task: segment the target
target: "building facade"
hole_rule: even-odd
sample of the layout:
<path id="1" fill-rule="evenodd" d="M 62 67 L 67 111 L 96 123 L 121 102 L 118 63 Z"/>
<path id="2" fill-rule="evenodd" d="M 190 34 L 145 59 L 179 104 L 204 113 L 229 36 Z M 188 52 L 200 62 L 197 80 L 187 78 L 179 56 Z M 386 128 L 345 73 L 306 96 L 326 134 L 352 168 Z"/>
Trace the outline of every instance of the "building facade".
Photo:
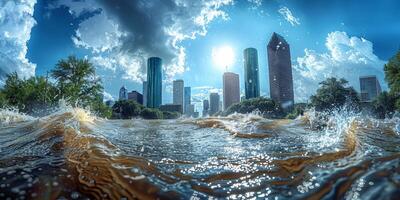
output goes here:
<path id="1" fill-rule="evenodd" d="M 143 105 L 146 106 L 147 106 L 147 92 L 148 86 L 147 81 L 143 81 L 143 90 L 142 88 L 143 92 L 142 90 L 143 98 Z"/>
<path id="2" fill-rule="evenodd" d="M 379 82 L 376 76 L 363 76 L 359 78 L 360 82 L 360 91 L 361 101 L 364 102 L 370 102 L 374 100 L 381 92 L 381 87 Z"/>
<path id="3" fill-rule="evenodd" d="M 178 105 L 184 106 L 184 81 L 182 80 L 176 80 L 174 81 L 173 82 L 173 104 Z"/>
<path id="4" fill-rule="evenodd" d="M 290 49 L 289 45 L 283 37 L 274 32 L 267 46 L 268 61 L 269 71 L 270 93 L 272 99 L 276 102 L 280 103 L 284 110 L 293 110 L 294 100 L 293 83 L 291 62 Z"/>
<path id="5" fill-rule="evenodd" d="M 120 89 L 119 94 L 119 98 L 120 102 L 122 100 L 127 100 L 128 99 L 127 92 L 127 88 L 126 90 L 125 86 L 122 86 Z"/>
<path id="6" fill-rule="evenodd" d="M 207 100 L 203 100 L 203 111 L 202 116 L 204 117 L 208 115 L 209 111 L 209 100 L 205 99 Z"/>
<path id="7" fill-rule="evenodd" d="M 245 97 L 246 99 L 255 98 L 260 96 L 260 91 L 259 74 L 258 53 L 256 49 L 254 48 L 248 48 L 244 50 L 244 65 L 245 93 Z"/>
<path id="8" fill-rule="evenodd" d="M 232 104 L 240 102 L 240 90 L 239 79 L 239 75 L 231 72 L 225 72 L 223 75 L 223 109 L 225 110 L 231 106 Z"/>
<path id="9" fill-rule="evenodd" d="M 131 91 L 133 92 L 129 92 L 128 95 L 128 100 L 136 101 L 138 103 L 143 105 L 143 95 L 140 93 L 136 91 Z"/>
<path id="10" fill-rule="evenodd" d="M 146 99 L 147 103 L 147 107 L 152 108 L 159 108 L 162 103 L 162 59 L 157 57 L 152 57 L 148 59 L 147 64 L 147 97 Z"/>
<path id="11" fill-rule="evenodd" d="M 219 110 L 220 104 L 220 97 L 218 93 L 210 93 L 210 106 L 209 115 L 212 115 L 218 112 L 220 109 Z"/>
<path id="12" fill-rule="evenodd" d="M 184 87 L 184 108 L 183 106 L 184 113 L 186 113 L 191 103 L 191 87 Z"/>

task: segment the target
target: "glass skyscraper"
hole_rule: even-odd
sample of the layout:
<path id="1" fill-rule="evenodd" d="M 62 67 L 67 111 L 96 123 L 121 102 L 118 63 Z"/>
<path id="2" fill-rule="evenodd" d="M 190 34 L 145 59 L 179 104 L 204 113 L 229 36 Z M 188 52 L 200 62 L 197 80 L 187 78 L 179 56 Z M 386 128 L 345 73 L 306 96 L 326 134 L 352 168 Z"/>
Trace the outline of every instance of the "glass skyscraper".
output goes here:
<path id="1" fill-rule="evenodd" d="M 173 104 L 178 105 L 179 105 L 183 108 L 181 108 L 182 112 L 184 109 L 184 81 L 182 80 L 174 80 L 173 83 Z"/>
<path id="2" fill-rule="evenodd" d="M 223 109 L 225 110 L 229 108 L 232 104 L 240 102 L 240 90 L 239 79 L 239 75 L 231 72 L 225 72 L 223 75 Z"/>
<path id="3" fill-rule="evenodd" d="M 147 95 L 146 102 L 147 100 L 147 107 L 152 108 L 159 108 L 162 103 L 162 59 L 157 57 L 152 57 L 147 60 Z"/>
<path id="4" fill-rule="evenodd" d="M 268 61 L 269 71 L 270 93 L 272 100 L 281 104 L 282 108 L 286 110 L 291 110 L 294 105 L 294 97 L 293 84 L 292 71 L 290 51 L 289 45 L 283 37 L 276 33 L 273 33 L 267 47 Z"/>
<path id="5" fill-rule="evenodd" d="M 258 54 L 256 49 L 254 48 L 248 48 L 244 50 L 244 66 L 245 86 L 245 95 L 246 99 L 254 98 L 260 96 L 259 72 L 258 58 Z"/>
<path id="6" fill-rule="evenodd" d="M 376 76 L 363 76 L 359 78 L 360 80 L 360 85 L 361 101 L 364 102 L 370 102 L 376 98 L 381 92 L 381 87 L 379 82 Z"/>
<path id="7" fill-rule="evenodd" d="M 187 113 L 189 109 L 189 107 L 191 104 L 191 87 L 184 87 L 184 113 Z"/>

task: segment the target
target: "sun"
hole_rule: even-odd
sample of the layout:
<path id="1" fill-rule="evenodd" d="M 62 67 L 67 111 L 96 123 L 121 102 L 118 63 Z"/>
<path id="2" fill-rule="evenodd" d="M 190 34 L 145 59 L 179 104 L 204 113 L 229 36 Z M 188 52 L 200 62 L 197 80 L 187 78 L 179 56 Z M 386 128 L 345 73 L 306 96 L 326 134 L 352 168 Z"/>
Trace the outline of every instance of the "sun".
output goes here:
<path id="1" fill-rule="evenodd" d="M 217 67 L 224 68 L 224 69 L 230 67 L 234 62 L 234 52 L 231 46 L 222 46 L 220 47 L 214 47 L 212 50 L 212 58 L 214 63 Z"/>

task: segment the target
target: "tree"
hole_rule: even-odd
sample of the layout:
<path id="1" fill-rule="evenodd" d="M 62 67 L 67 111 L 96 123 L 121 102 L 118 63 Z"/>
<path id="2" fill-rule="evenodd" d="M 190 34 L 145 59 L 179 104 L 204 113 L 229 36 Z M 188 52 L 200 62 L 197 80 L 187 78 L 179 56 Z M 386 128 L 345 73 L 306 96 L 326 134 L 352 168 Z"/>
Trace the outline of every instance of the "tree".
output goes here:
<path id="1" fill-rule="evenodd" d="M 147 119 L 162 119 L 163 117 L 162 113 L 163 114 L 160 110 L 156 109 L 148 108 L 144 108 L 141 112 L 141 114 L 140 114 L 142 118 Z"/>
<path id="2" fill-rule="evenodd" d="M 391 58 L 387 64 L 385 64 L 384 68 L 385 74 L 385 78 L 387 82 L 390 89 L 390 94 L 397 99 L 395 105 L 398 110 L 400 110 L 400 50 L 396 55 Z"/>
<path id="3" fill-rule="evenodd" d="M 73 105 L 77 105 L 85 107 L 90 106 L 94 103 L 98 103 L 103 92 L 103 88 L 101 84 L 101 80 L 96 75 L 94 66 L 86 59 L 79 59 L 74 56 L 70 56 L 65 60 L 63 59 L 58 62 L 54 70 L 51 71 L 52 77 L 56 79 L 59 91 L 59 95 L 65 98 L 67 102 Z"/>
<path id="4" fill-rule="evenodd" d="M 386 117 L 387 116 L 391 116 L 395 110 L 395 105 L 396 99 L 392 94 L 385 91 L 384 90 L 373 102 L 373 111 L 375 114 L 377 118 L 381 118 L 382 119 Z"/>
<path id="5" fill-rule="evenodd" d="M 245 100 L 239 103 L 234 104 L 229 107 L 228 109 L 221 113 L 225 116 L 235 113 L 235 112 L 244 114 L 253 112 L 254 111 L 259 111 L 263 113 L 264 117 L 271 118 L 279 118 L 284 116 L 284 112 L 278 103 L 277 103 L 270 99 L 262 97 L 257 97 L 259 98 L 254 98 Z"/>
<path id="6" fill-rule="evenodd" d="M 335 108 L 340 108 L 347 103 L 357 109 L 359 108 L 360 101 L 354 88 L 347 86 L 348 82 L 344 79 L 329 78 L 326 80 L 321 82 L 320 87 L 315 95 L 311 96 L 311 103 L 315 108 L 318 111 L 331 110 Z"/>
<path id="7" fill-rule="evenodd" d="M 17 73 L 12 73 L 7 75 L 7 79 L 3 88 L 1 92 L 3 100 L 1 100 L 9 106 L 14 107 L 18 109 L 22 112 L 33 114 L 39 112 L 41 112 L 45 109 L 55 105 L 58 100 L 57 95 L 57 89 L 49 82 L 47 78 L 43 77 L 32 77 L 28 79 L 20 79 Z"/>
<path id="8" fill-rule="evenodd" d="M 135 101 L 127 100 L 116 101 L 112 108 L 115 118 L 129 119 L 135 117 L 137 117 L 141 114 L 143 107 L 144 109 L 143 105 L 140 104 Z"/>

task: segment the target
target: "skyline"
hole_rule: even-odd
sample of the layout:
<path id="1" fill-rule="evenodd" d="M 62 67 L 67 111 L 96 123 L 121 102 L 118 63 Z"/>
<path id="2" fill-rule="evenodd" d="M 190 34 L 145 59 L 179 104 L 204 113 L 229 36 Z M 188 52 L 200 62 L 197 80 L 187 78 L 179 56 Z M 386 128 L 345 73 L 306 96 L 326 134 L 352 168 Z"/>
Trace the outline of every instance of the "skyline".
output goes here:
<path id="1" fill-rule="evenodd" d="M 137 4 L 122 0 L 113 2 L 95 1 L 65 1 L 31 0 L 23 3 L 12 1 L 6 1 L 2 4 L 8 6 L 4 13 L 8 20 L 0 22 L 1 39 L 5 41 L 0 47 L 10 49 L 1 53 L 5 54 L 0 62 L 3 74 L 15 70 L 23 74 L 42 75 L 53 68 L 58 59 L 74 54 L 80 57 L 86 57 L 96 65 L 98 73 L 103 80 L 107 98 L 110 94 L 117 100 L 120 86 L 125 85 L 129 91 L 134 90 L 141 91 L 146 69 L 142 61 L 152 56 L 159 56 L 165 60 L 167 69 L 163 79 L 168 84 L 163 84 L 163 104 L 172 102 L 172 79 L 182 79 L 192 87 L 192 97 L 197 109 L 201 108 L 201 101 L 212 92 L 218 92 L 222 97 L 222 84 L 221 77 L 225 69 L 215 66 L 212 56 L 212 51 L 226 46 L 231 47 L 234 57 L 229 71 L 239 74 L 241 81 L 244 77 L 242 50 L 251 46 L 258 50 L 259 58 L 260 95 L 269 97 L 266 45 L 272 32 L 281 33 L 292 47 L 292 60 L 296 102 L 303 101 L 314 92 L 321 80 L 331 75 L 342 76 L 350 81 L 351 85 L 359 92 L 358 77 L 365 75 L 376 75 L 382 84 L 382 90 L 387 89 L 383 77 L 383 65 L 399 47 L 400 23 L 389 16 L 395 16 L 400 7 L 396 1 L 387 1 L 383 2 L 365 1 L 361 5 L 356 1 L 336 1 L 324 2 L 308 0 L 305 4 L 294 1 L 237 1 L 225 0 L 194 4 L 190 1 L 183 1 L 192 4 L 191 8 L 185 7 L 178 15 L 178 10 L 183 6 L 171 1 L 164 1 L 157 4 L 160 12 L 156 17 L 163 17 L 165 13 L 173 13 L 169 21 L 156 21 L 152 18 L 144 17 L 142 22 L 133 22 L 129 19 L 134 16 L 139 17 L 155 8 L 153 3 L 142 4 L 148 6 L 140 10 Z M 244 82 L 240 81 L 241 94 L 244 94 Z M 213 70 L 214 76 L 201 77 Z M 117 10 L 125 5 L 126 9 Z M 23 13 L 16 16 L 12 13 Z M 168 7 L 167 2 L 174 6 Z M 17 30 L 27 30 L 22 33 Z"/>

